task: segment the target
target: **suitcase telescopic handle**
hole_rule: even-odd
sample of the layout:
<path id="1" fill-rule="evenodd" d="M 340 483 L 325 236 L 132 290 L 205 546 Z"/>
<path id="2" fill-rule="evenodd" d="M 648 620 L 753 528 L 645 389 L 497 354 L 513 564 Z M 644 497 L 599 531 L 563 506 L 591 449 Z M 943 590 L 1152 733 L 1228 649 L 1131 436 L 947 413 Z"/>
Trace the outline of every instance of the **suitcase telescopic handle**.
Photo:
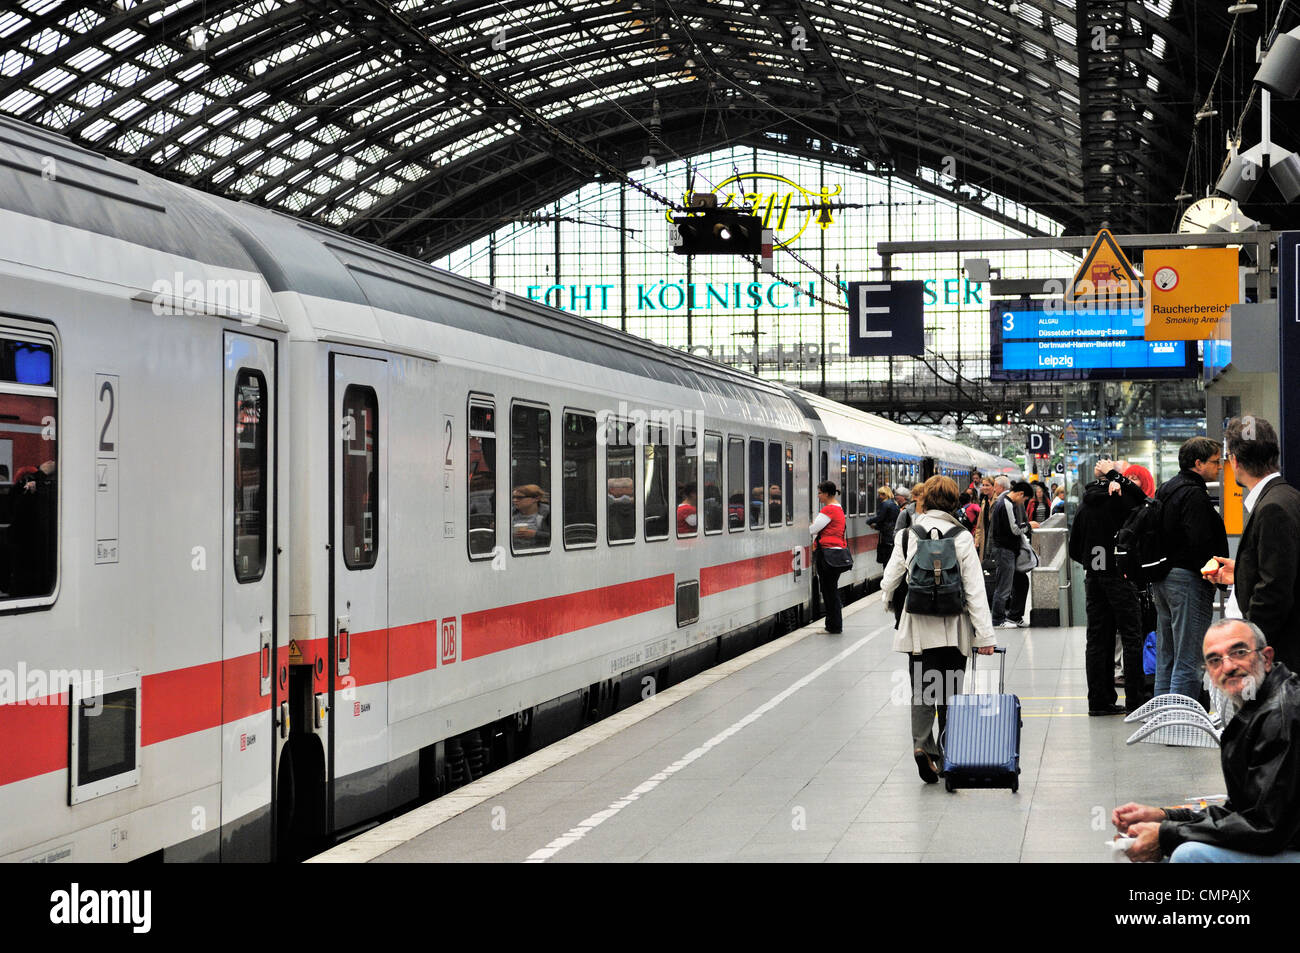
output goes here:
<path id="1" fill-rule="evenodd" d="M 1000 656 L 1000 671 L 999 694 L 1005 694 L 1005 663 L 1007 648 L 1002 646 L 994 647 L 994 652 Z M 972 683 L 974 680 L 976 665 L 976 661 L 979 655 L 978 651 L 972 652 L 971 665 Z"/>

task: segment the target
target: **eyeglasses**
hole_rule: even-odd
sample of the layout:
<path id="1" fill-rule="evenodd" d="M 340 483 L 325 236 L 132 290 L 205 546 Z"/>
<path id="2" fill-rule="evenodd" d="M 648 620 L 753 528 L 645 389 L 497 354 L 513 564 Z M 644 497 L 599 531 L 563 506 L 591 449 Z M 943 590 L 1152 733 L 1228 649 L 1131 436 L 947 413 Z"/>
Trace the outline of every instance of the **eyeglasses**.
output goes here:
<path id="1" fill-rule="evenodd" d="M 1227 653 L 1227 657 L 1237 662 L 1242 662 L 1251 655 L 1258 651 L 1258 649 L 1248 649 L 1243 647 L 1234 649 Z M 1216 670 L 1224 663 L 1226 657 L 1215 656 L 1207 656 L 1204 660 L 1207 669 Z"/>

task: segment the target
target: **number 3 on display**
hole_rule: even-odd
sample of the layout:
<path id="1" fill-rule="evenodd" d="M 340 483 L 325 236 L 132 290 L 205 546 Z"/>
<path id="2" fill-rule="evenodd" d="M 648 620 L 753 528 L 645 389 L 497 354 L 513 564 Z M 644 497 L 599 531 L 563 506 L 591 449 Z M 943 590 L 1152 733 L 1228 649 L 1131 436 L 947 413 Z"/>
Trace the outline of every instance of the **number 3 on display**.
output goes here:
<path id="1" fill-rule="evenodd" d="M 1010 331 L 1014 330 L 1014 315 L 1011 313 L 1004 313 L 1003 318 L 1003 331 Z"/>

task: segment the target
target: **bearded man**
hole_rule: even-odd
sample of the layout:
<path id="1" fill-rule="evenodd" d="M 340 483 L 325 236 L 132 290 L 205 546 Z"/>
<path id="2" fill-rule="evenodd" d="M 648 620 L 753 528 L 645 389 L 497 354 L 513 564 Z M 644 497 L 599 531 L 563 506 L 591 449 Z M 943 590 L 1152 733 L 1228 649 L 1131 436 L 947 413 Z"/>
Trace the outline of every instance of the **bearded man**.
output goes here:
<path id="1" fill-rule="evenodd" d="M 1275 660 L 1261 628 L 1245 620 L 1231 619 L 1213 624 L 1202 641 L 1207 687 L 1216 698 L 1225 724 L 1221 740 L 1221 761 L 1229 799 L 1223 806 L 1212 805 L 1201 811 L 1184 808 L 1161 808 L 1129 803 L 1115 809 L 1111 819 L 1119 831 L 1136 839 L 1126 852 L 1131 861 L 1155 861 L 1166 855 L 1173 862 L 1300 862 L 1300 679 Z"/>

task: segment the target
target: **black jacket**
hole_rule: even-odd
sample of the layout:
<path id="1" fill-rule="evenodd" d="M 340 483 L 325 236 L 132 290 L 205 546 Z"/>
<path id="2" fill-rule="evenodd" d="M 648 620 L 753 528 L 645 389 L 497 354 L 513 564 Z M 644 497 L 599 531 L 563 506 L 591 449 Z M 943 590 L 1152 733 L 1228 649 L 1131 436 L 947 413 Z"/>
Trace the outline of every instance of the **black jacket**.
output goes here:
<path id="1" fill-rule="evenodd" d="M 1117 470 L 1111 470 L 1106 476 L 1087 485 L 1084 491 L 1081 505 L 1070 528 L 1069 556 L 1090 572 L 1118 572 L 1114 555 L 1115 536 L 1130 513 L 1147 499 L 1137 484 L 1119 474 Z M 1122 490 L 1117 494 L 1110 494 L 1109 487 L 1110 482 L 1118 482 Z"/>
<path id="2" fill-rule="evenodd" d="M 1009 491 L 998 496 L 990 518 L 990 528 L 994 544 L 1001 548 L 1019 551 L 1021 547 L 1021 539 L 1030 537 L 1031 533 L 1024 507 L 1009 500 Z M 1014 523 L 1011 517 L 1014 510 Z"/>
<path id="3" fill-rule="evenodd" d="M 1276 661 L 1260 688 L 1257 698 L 1247 704 L 1225 728 L 1221 741 L 1221 763 L 1229 799 L 1223 806 L 1211 805 L 1205 810 L 1167 809 L 1168 820 L 1160 822 L 1159 839 L 1161 851 L 1168 855 L 1183 842 L 1195 842 L 1262 855 L 1272 855 L 1282 850 L 1300 848 L 1300 679 Z"/>
<path id="4" fill-rule="evenodd" d="M 1297 590 L 1300 585 L 1300 492 L 1288 484 L 1279 475 L 1265 486 L 1248 519 L 1240 541 L 1234 573 L 1236 601 L 1245 618 L 1261 628 L 1275 651 L 1275 659 L 1300 672 L 1300 613 L 1297 606 Z"/>
<path id="5" fill-rule="evenodd" d="M 1224 522 L 1215 509 L 1206 489 L 1205 481 L 1192 470 L 1183 470 L 1156 490 L 1156 497 L 1162 504 L 1162 535 L 1169 568 L 1182 568 L 1198 573 L 1212 556 L 1228 556 L 1228 546 Z"/>
<path id="6" fill-rule="evenodd" d="M 895 524 L 899 514 L 899 506 L 891 499 L 887 499 L 879 503 L 876 515 L 867 520 L 868 525 L 875 527 L 880 534 L 880 547 L 892 547 L 895 534 Z"/>

